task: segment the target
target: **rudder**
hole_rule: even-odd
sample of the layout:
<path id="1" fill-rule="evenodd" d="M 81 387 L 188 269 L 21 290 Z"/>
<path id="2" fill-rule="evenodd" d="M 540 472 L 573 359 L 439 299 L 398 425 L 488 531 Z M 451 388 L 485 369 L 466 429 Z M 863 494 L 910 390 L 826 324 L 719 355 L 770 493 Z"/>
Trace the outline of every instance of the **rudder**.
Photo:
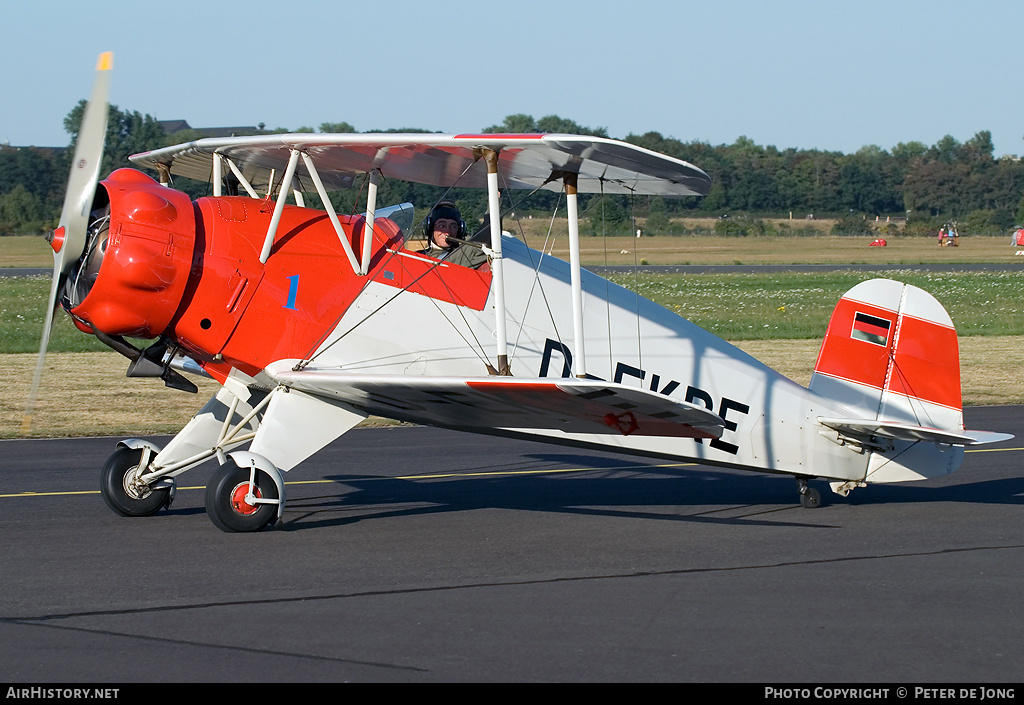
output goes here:
<path id="1" fill-rule="evenodd" d="M 812 376 L 810 388 L 817 393 L 839 402 L 864 418 L 906 422 L 938 429 L 963 430 L 959 354 L 956 331 L 948 314 L 936 299 L 922 289 L 887 279 L 876 279 L 857 284 L 843 296 L 833 312 Z"/>

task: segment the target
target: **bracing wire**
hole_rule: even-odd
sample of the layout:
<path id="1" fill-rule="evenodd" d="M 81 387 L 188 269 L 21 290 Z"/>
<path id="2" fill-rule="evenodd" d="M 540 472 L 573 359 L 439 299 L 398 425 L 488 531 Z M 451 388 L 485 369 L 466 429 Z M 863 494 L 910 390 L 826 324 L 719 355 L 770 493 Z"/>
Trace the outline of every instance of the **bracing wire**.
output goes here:
<path id="1" fill-rule="evenodd" d="M 535 262 L 530 261 L 533 272 L 533 282 L 522 308 L 523 312 L 528 311 L 535 292 L 539 291 L 556 339 L 560 343 L 564 343 L 558 324 L 546 292 L 540 280 L 540 270 L 545 256 L 545 251 L 550 243 L 553 247 L 552 236 L 556 216 L 564 193 L 564 188 L 559 193 L 557 201 L 552 213 L 545 238 L 544 247 L 540 252 L 541 258 Z M 509 364 L 513 361 L 526 325 L 526 315 L 519 322 L 515 341 L 512 346 L 510 353 Z M 506 195 L 512 213 L 519 213 L 511 194 L 513 190 L 509 189 L 503 173 L 501 177 L 506 188 L 502 193 Z M 517 215 L 515 219 L 523 242 L 528 245 L 526 234 Z M 542 185 L 532 190 L 524 196 L 524 200 L 542 189 Z M 532 259 L 532 250 L 528 248 L 527 253 Z"/>

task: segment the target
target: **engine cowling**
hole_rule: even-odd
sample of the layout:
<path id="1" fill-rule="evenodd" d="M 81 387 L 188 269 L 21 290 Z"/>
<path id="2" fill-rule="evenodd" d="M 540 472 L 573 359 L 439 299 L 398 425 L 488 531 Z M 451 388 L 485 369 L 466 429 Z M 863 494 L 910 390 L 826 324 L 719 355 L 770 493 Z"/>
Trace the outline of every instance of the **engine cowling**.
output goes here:
<path id="1" fill-rule="evenodd" d="M 147 338 L 158 337 L 167 329 L 180 305 L 188 286 L 196 240 L 196 219 L 193 204 L 187 194 L 162 186 L 149 176 L 133 169 L 124 168 L 116 171 L 100 183 L 93 206 L 94 215 L 105 207 L 109 209 L 109 221 L 97 220 L 78 270 L 73 276 L 65 304 L 80 329 L 91 333 L 91 326 L 108 335 Z"/>

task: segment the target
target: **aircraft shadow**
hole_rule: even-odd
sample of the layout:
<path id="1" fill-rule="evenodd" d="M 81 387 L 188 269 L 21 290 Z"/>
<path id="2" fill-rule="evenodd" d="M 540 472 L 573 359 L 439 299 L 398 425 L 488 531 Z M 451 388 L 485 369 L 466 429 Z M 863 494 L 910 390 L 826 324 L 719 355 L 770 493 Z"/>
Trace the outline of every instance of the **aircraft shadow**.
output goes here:
<path id="1" fill-rule="evenodd" d="M 526 453 L 509 458 L 506 462 L 468 469 L 453 469 L 451 476 L 389 477 L 373 475 L 328 475 L 324 478 L 338 484 L 329 491 L 290 488 L 286 513 L 279 530 L 305 530 L 394 517 L 490 509 L 504 509 L 722 525 L 833 528 L 827 509 L 831 505 L 871 506 L 953 502 L 975 504 L 1024 505 L 1024 477 L 1002 478 L 956 484 L 956 478 L 858 488 L 845 498 L 833 494 L 824 479 L 809 482 L 822 494 L 820 510 L 805 510 L 800 506 L 795 482 L 791 476 L 681 464 L 608 456 L 567 453 Z M 179 516 L 204 514 L 204 507 L 171 507 L 166 513 Z M 408 476 L 419 474 L 416 468 L 409 468 Z"/>
<path id="2" fill-rule="evenodd" d="M 1005 505 L 1024 505 L 1024 477 L 980 481 L 936 487 L 913 483 L 882 485 L 871 485 L 865 489 L 857 489 L 841 501 L 854 505 L 878 505 L 892 503 L 908 504 L 913 503 L 956 502 L 960 503 Z"/>
<path id="3" fill-rule="evenodd" d="M 1024 478 L 1010 478 L 941 486 L 914 484 L 878 485 L 857 489 L 845 499 L 832 494 L 825 481 L 811 481 L 823 496 L 820 510 L 805 510 L 799 505 L 796 485 L 792 477 L 704 467 L 692 468 L 664 467 L 617 457 L 540 453 L 518 456 L 513 463 L 475 468 L 472 475 L 409 479 L 359 475 L 330 475 L 325 478 L 349 488 L 344 492 L 289 497 L 288 509 L 281 529 L 302 530 L 394 517 L 490 509 L 505 509 L 727 525 L 837 528 L 828 523 L 827 506 L 840 504 L 867 505 L 956 502 L 979 504 L 1024 504 Z"/>
<path id="4" fill-rule="evenodd" d="M 803 515 L 804 521 L 773 519 L 764 516 L 793 509 L 803 511 L 799 504 L 796 485 L 792 478 L 710 471 L 696 472 L 613 458 L 560 454 L 534 454 L 517 457 L 516 470 L 503 465 L 475 469 L 473 476 L 409 479 L 359 475 L 331 475 L 326 478 L 349 488 L 346 492 L 289 497 L 283 529 L 300 530 L 392 517 L 496 508 L 703 523 L 831 528 L 816 521 L 824 516 Z M 525 470 L 523 459 L 533 460 Z M 551 467 L 537 468 L 537 461 Z M 731 516 L 716 516 L 727 511 Z"/>

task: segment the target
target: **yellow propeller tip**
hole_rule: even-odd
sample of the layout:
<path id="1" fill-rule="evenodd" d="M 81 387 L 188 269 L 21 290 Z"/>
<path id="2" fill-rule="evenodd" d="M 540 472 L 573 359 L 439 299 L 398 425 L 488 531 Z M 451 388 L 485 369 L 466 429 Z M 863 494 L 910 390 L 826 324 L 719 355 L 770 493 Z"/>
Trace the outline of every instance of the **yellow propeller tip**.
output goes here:
<path id="1" fill-rule="evenodd" d="M 105 52 L 100 55 L 97 64 L 96 71 L 102 71 L 111 70 L 113 61 L 113 52 Z"/>

